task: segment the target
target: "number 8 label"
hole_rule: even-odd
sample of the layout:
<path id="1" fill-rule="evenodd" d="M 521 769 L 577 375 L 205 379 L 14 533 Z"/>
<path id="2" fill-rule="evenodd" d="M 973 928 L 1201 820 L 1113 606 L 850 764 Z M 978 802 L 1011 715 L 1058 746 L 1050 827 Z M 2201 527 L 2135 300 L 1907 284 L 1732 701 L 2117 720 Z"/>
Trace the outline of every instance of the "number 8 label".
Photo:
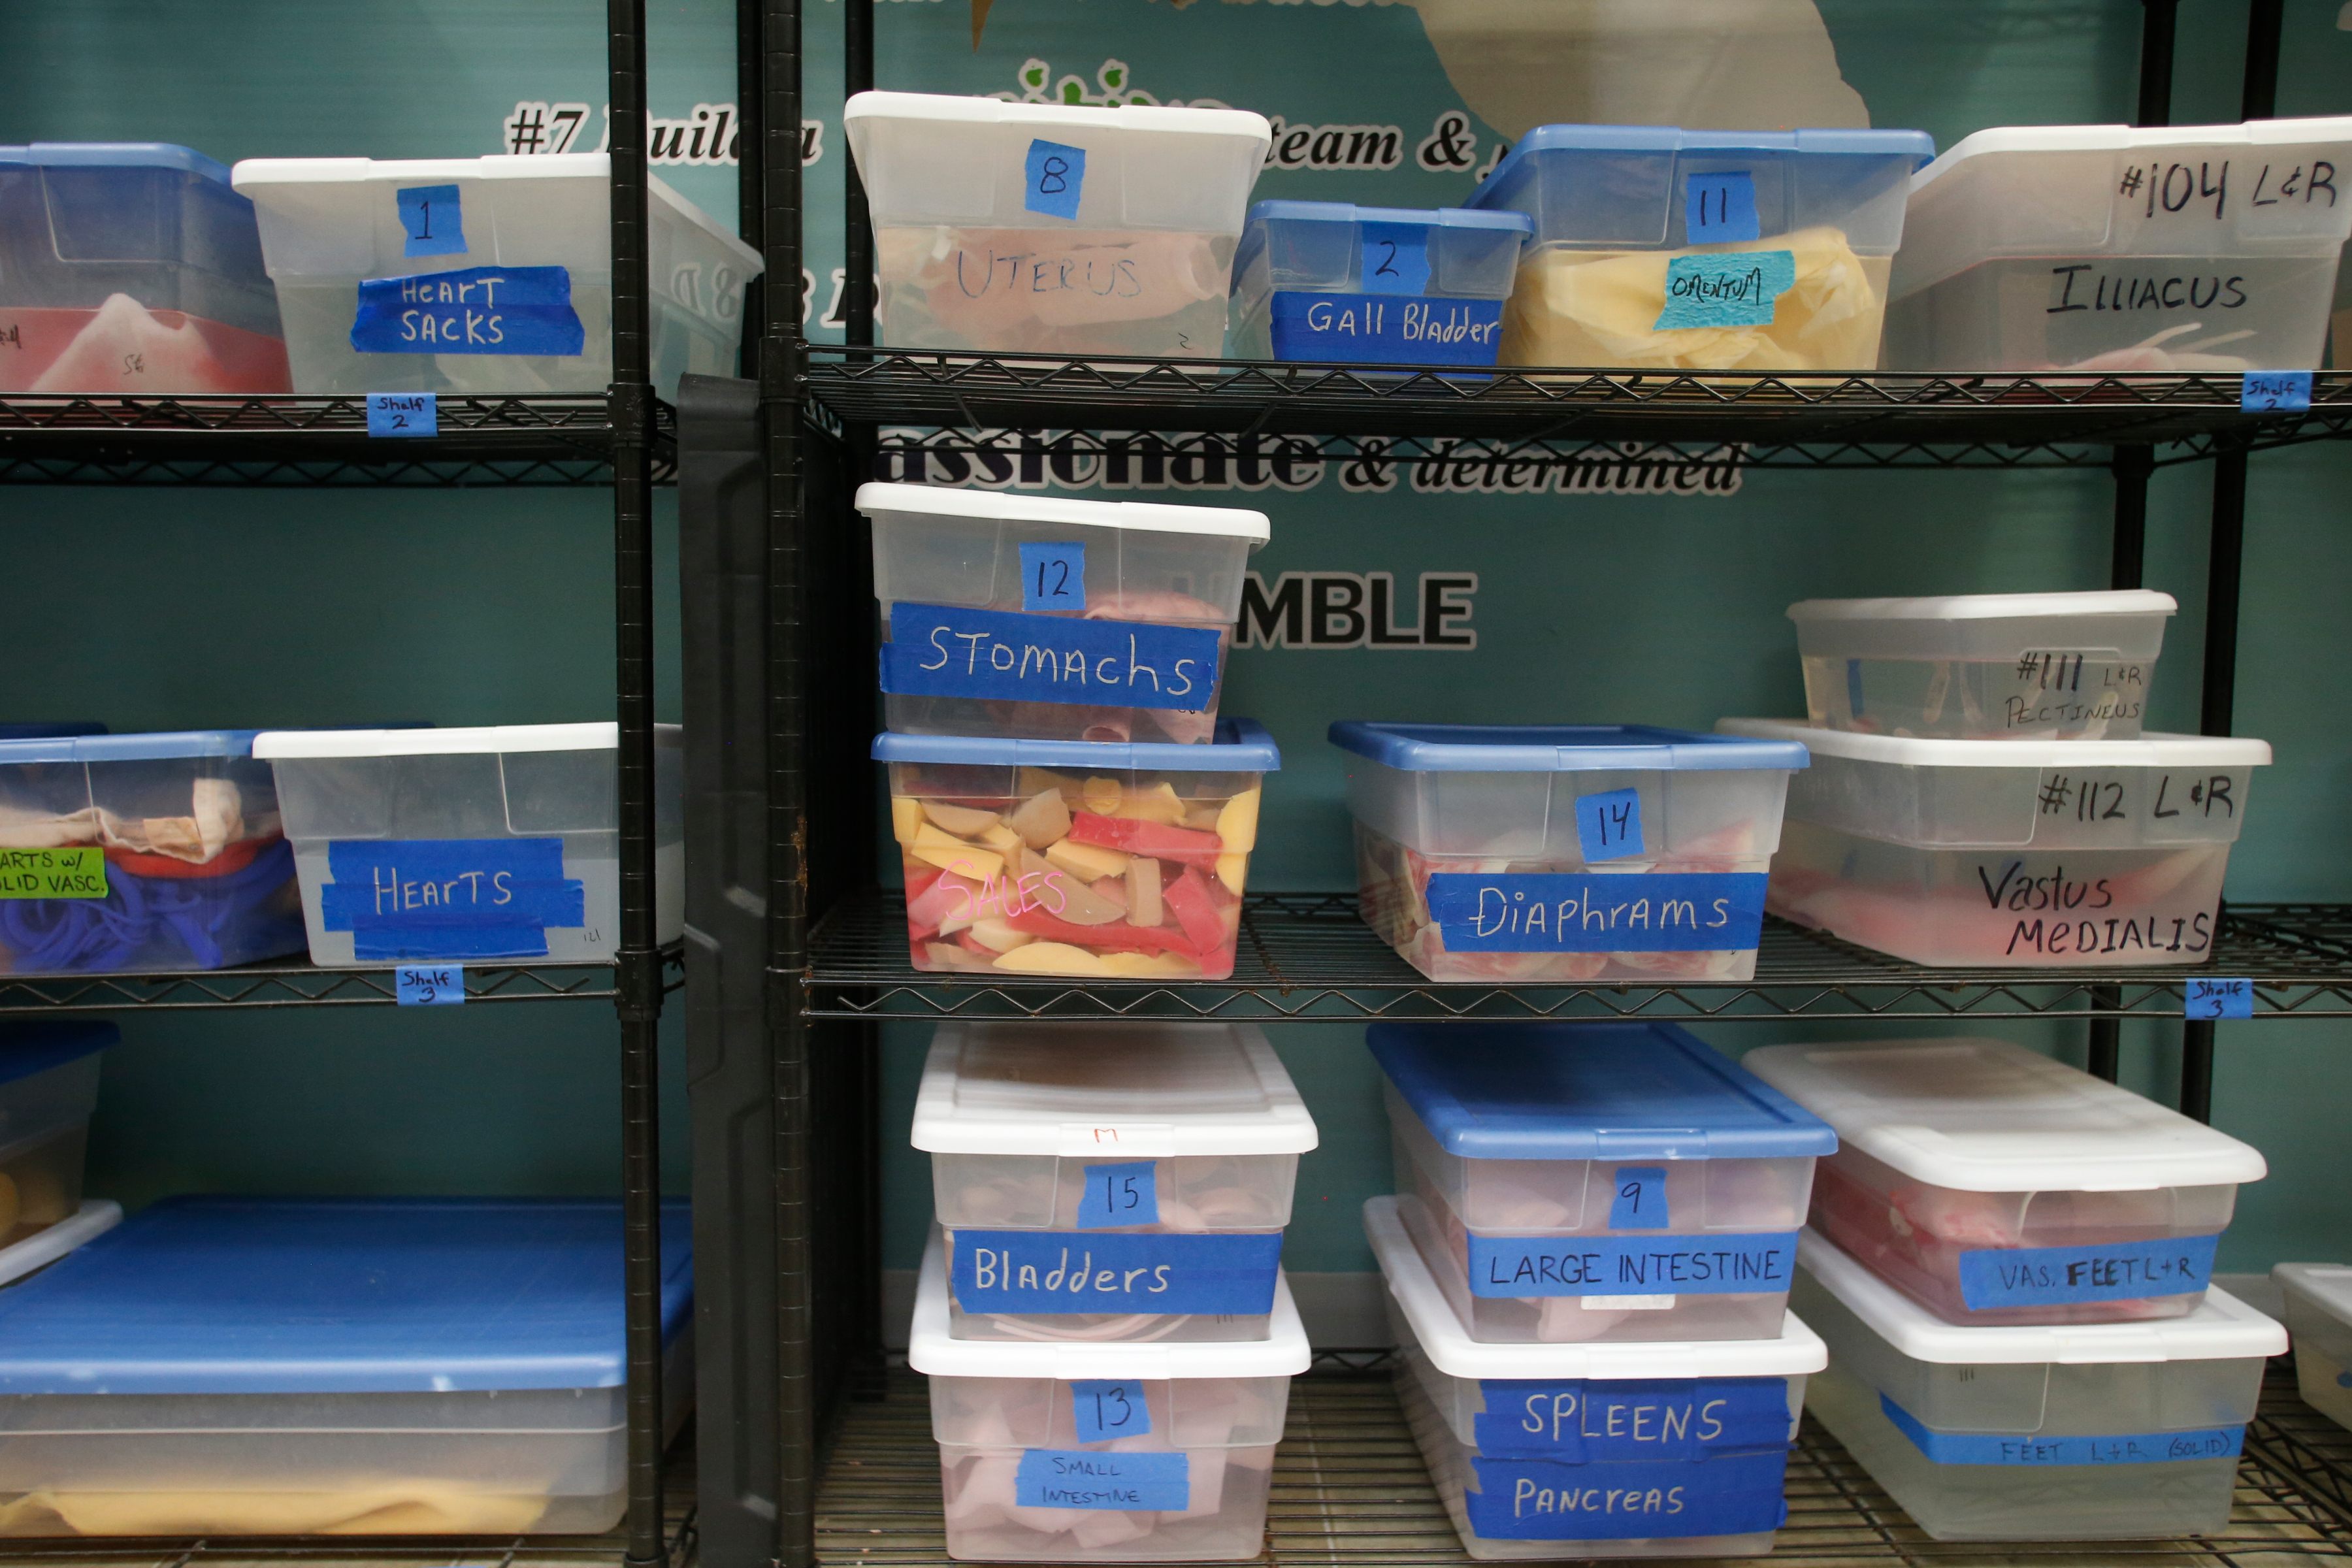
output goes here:
<path id="1" fill-rule="evenodd" d="M 1156 1192 L 1156 1164 L 1148 1161 L 1086 1165 L 1085 1183 L 1077 1211 L 1076 1223 L 1079 1229 L 1118 1228 L 1157 1225 L 1160 1221 Z"/>
<path id="2" fill-rule="evenodd" d="M 1036 138 L 1030 142 L 1024 161 L 1025 190 L 1024 210 L 1075 221 L 1078 215 L 1086 171 L 1087 154 L 1083 149 Z"/>

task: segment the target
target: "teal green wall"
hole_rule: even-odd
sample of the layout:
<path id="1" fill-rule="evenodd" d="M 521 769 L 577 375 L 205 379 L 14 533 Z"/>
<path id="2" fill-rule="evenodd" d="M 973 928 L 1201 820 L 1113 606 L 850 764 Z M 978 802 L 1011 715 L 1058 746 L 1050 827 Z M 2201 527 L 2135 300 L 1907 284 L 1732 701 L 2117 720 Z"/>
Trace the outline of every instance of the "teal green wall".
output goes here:
<path id="1" fill-rule="evenodd" d="M 1475 654 L 1244 650 L 1227 702 L 1270 723 L 1290 760 L 1272 793 L 1254 879 L 1260 887 L 1340 888 L 1349 881 L 1338 771 L 1320 734 L 1334 716 L 1643 721 L 1703 727 L 1725 713 L 1790 712 L 1801 704 L 1784 605 L 1805 595 L 2103 586 L 2110 487 L 2097 473 L 1749 473 L 1730 499 L 1348 497 L 1336 483 L 1258 501 L 1275 520 L 1258 570 L 1477 571 Z M 611 712 L 609 498 L 604 492 L 142 491 L 58 489 L 0 493 L 11 576 L 45 591 L 16 595 L 0 680 L 0 715 L 103 717 L 119 728 L 429 720 L 445 724 L 591 719 Z M 614 1185 L 617 1030 L 605 1006 L 569 1003 L 405 1015 L 362 1008 L 126 1017 L 96 1132 L 93 1184 L 137 1202 L 173 1190 L 594 1192 Z M 456 0 L 226 0 L 198 7 L 131 0 L 0 0 L 0 37 L 18 67 L 0 101 L 0 140 L 179 140 L 219 156 L 488 153 L 516 100 L 603 100 L 602 7 L 585 0 L 485 5 Z M 1031 56 L 1087 78 L 1112 57 L 1160 98 L 1213 97 L 1300 121 L 1396 122 L 1412 143 L 1456 98 L 1407 7 L 1155 0 L 999 0 L 976 55 L 962 0 L 893 0 L 877 7 L 882 83 L 948 91 L 1003 91 Z M 2352 450 L 2312 447 L 2257 458 L 2251 496 L 2238 727 L 2277 746 L 2231 873 L 2234 899 L 2345 898 L 2352 876 L 2342 803 L 2352 776 L 2352 708 L 2330 668 L 2352 560 L 2345 496 Z M 1880 126 L 1922 126 L 1945 145 L 1987 123 L 2127 119 L 2136 89 L 2137 0 L 1821 0 L 1843 73 Z M 2270 1154 L 2273 1176 L 2245 1194 L 2223 1267 L 2352 1253 L 2341 1219 L 2352 1160 L 2338 1129 L 2352 1095 L 2352 1027 L 2268 1022 L 2221 1026 L 2216 1119 Z M 1306 1270 L 1368 1268 L 1355 1211 L 1386 1183 L 1385 1133 L 1356 1030 L 1318 1024 L 1274 1030 L 1324 1131 L 1303 1169 L 1288 1260 Z M 2194 467 L 2159 474 L 2151 501 L 2148 582 L 2182 599 L 2153 705 L 2158 723 L 2193 728 L 2209 477 Z M 651 100 L 663 116 L 734 99 L 730 3 L 656 0 Z M 2244 0 L 2191 0 L 2182 10 L 2177 120 L 2235 119 Z M 811 4 L 812 113 L 825 123 L 807 233 L 822 304 L 840 252 L 837 5 Z M 2352 110 L 2352 34 L 2336 29 L 2336 0 L 2290 0 L 2281 111 Z M 1459 199 L 1468 180 L 1407 168 L 1388 174 L 1269 173 L 1258 194 L 1416 205 Z M 903 1151 L 887 1164 L 890 1260 L 911 1265 L 928 1211 L 927 1173 Z M 2178 1026 L 2127 1026 L 2126 1079 L 2163 1095 L 2177 1077 Z M 1727 1050 L 1781 1038 L 1937 1033 L 1926 1025 L 1704 1026 Z M 893 1027 L 887 1044 L 887 1131 L 905 1126 L 923 1031 Z M 734 210 L 734 171 L 692 167 L 662 176 L 723 217 Z M 670 1181 L 684 1178 L 683 1091 L 672 1058 L 664 1116 Z M 2081 1025 L 1978 1025 L 2079 1058 Z M 676 714 L 675 579 L 664 578 L 663 705 Z"/>

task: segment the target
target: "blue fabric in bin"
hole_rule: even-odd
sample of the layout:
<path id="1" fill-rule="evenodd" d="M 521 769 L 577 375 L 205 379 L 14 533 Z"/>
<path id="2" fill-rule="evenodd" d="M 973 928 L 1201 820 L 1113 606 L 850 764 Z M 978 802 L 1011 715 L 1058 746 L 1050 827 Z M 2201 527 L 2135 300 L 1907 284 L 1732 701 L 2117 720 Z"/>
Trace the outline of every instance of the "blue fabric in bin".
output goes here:
<path id="1" fill-rule="evenodd" d="M 622 1208 L 617 1203 L 478 1199 L 301 1200 L 185 1197 L 159 1203 L 0 1296 L 0 1394 L 397 1393 L 614 1387 L 625 1382 Z M 691 1312 L 691 1249 L 687 1205 L 663 1205 L 661 1316 L 666 1342 L 685 1327 Z"/>
<path id="2" fill-rule="evenodd" d="M 1330 743 L 1389 767 L 1415 772 L 1562 772 L 1566 771 L 1802 770 L 1809 766 L 1809 752 L 1798 742 L 1769 742 L 1639 725 L 1540 725 L 1493 726 L 1342 721 L 1329 726 Z"/>
<path id="3" fill-rule="evenodd" d="M 1827 1155 L 1838 1147 L 1831 1127 L 1675 1025 L 1627 1023 L 1373 1025 L 1366 1041 L 1388 1078 L 1441 1148 L 1457 1157 L 1546 1160 L 1770 1158 Z"/>
<path id="4" fill-rule="evenodd" d="M 115 1024 L 97 1021 L 43 1020 L 0 1025 L 0 1086 L 16 1082 L 119 1044 L 121 1032 Z M 0 1121 L 0 1131 L 5 1131 L 5 1121 Z"/>

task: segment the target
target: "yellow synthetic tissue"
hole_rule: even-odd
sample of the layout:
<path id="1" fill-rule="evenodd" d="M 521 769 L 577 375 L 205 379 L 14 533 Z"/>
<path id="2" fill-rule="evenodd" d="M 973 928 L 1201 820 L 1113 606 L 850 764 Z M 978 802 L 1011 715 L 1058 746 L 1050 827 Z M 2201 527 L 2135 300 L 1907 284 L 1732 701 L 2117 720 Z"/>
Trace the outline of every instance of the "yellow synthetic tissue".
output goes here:
<path id="1" fill-rule="evenodd" d="M 316 1491 L 35 1491 L 0 1504 L 0 1536 L 54 1535 L 505 1534 L 524 1532 L 545 1513 L 547 1498 L 465 1490 L 457 1487 L 420 1481 Z"/>
<path id="2" fill-rule="evenodd" d="M 1722 370 L 1868 370 L 1875 367 L 1890 258 L 1856 256 L 1839 229 L 1821 226 L 1739 245 L 1632 252 L 1600 252 L 1546 247 L 1523 258 L 1505 315 L 1501 358 L 1505 364 Z M 1795 258 L 1795 284 L 1778 299 L 1769 325 L 1658 330 L 1669 264 L 1679 256 L 1787 249 Z"/>

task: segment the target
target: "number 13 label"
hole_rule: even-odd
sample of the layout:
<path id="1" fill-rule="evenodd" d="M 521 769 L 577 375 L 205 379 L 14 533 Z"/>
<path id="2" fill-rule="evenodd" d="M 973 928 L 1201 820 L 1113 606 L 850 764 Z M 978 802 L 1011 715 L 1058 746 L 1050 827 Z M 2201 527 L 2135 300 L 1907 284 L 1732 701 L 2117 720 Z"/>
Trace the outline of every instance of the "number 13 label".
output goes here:
<path id="1" fill-rule="evenodd" d="M 1142 1381 L 1076 1380 L 1071 1385 L 1076 1441 L 1086 1443 L 1148 1435 L 1152 1429 Z"/>
<path id="2" fill-rule="evenodd" d="M 1081 542 L 1029 542 L 1020 544 L 1024 612 L 1083 612 L 1086 607 L 1085 568 L 1085 545 Z"/>
<path id="3" fill-rule="evenodd" d="M 1076 1219 L 1079 1229 L 1097 1229 L 1157 1225 L 1160 1220 L 1156 1193 L 1156 1166 L 1152 1161 L 1089 1164 L 1085 1167 L 1085 1184 Z"/>

